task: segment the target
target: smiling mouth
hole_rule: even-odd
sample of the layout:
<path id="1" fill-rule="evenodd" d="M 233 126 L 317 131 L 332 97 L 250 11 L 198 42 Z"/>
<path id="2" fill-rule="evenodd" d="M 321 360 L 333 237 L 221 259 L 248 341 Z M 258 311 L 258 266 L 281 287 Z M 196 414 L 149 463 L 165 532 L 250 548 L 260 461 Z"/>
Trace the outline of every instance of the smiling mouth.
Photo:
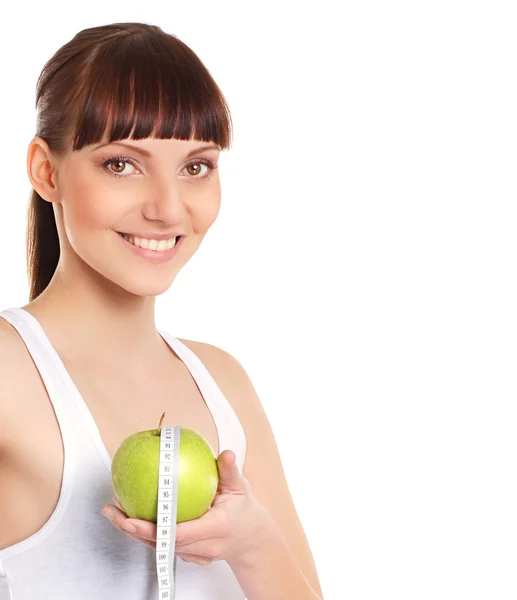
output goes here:
<path id="1" fill-rule="evenodd" d="M 145 250 L 150 250 L 158 253 L 168 251 L 173 249 L 181 238 L 181 234 L 168 240 L 150 240 L 146 238 L 140 238 L 119 232 L 116 233 L 127 242 L 135 247 Z"/>

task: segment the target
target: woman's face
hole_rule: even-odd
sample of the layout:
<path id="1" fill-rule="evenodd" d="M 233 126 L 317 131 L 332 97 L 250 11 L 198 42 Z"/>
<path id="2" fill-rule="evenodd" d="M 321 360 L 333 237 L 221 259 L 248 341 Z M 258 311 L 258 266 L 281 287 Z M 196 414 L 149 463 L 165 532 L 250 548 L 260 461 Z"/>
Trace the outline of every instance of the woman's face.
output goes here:
<path id="1" fill-rule="evenodd" d="M 179 271 L 194 254 L 219 213 L 221 197 L 220 182 L 217 167 L 220 149 L 211 143 L 198 141 L 166 140 L 148 138 L 141 140 L 124 140 L 105 145 L 95 144 L 68 154 L 56 163 L 54 205 L 63 256 L 62 268 L 88 265 L 96 272 L 131 293 L 140 296 L 157 296 L 168 289 Z M 141 251 L 135 245 L 146 244 L 132 236 L 159 240 L 166 237 L 165 250 L 154 242 L 147 242 L 151 249 Z M 170 249 L 171 240 L 182 235 L 175 248 Z M 129 242 L 120 235 L 127 234 Z"/>

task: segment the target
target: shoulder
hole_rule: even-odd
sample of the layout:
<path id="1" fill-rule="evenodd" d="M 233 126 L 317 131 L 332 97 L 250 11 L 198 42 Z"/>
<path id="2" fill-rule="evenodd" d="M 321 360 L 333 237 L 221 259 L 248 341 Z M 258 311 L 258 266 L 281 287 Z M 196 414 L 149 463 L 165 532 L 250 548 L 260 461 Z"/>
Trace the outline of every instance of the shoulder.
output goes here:
<path id="1" fill-rule="evenodd" d="M 246 457 L 243 470 L 243 475 L 252 480 L 258 471 L 262 471 L 264 464 L 264 457 L 269 457 L 278 464 L 279 460 L 278 450 L 273 430 L 270 422 L 251 379 L 244 367 L 235 356 L 221 348 L 206 343 L 181 339 L 180 341 L 195 353 L 210 373 L 235 412 L 243 428 L 246 439 Z"/>
<path id="2" fill-rule="evenodd" d="M 273 436 L 272 429 L 254 385 L 243 365 L 234 355 L 219 347 L 203 342 L 181 339 L 180 341 L 195 353 L 210 373 L 235 412 L 243 428 L 247 442 L 247 456 L 245 466 L 245 472 L 250 465 L 250 454 L 248 450 L 253 447 L 255 439 L 267 433 L 270 440 Z"/>
<path id="3" fill-rule="evenodd" d="M 4 318 L 0 318 L 0 351 L 4 350 L 6 346 L 10 342 L 12 342 L 15 338 L 19 338 L 19 336 L 11 324 Z"/>
<path id="4" fill-rule="evenodd" d="M 22 392 L 27 382 L 27 366 L 30 362 L 30 357 L 27 349 L 21 337 L 10 323 L 4 319 L 0 317 L 0 423 L 11 423 L 11 419 L 16 415 L 16 408 L 17 400 Z"/>
<path id="5" fill-rule="evenodd" d="M 198 357 L 210 373 L 216 382 L 236 413 L 243 426 L 248 419 L 250 411 L 253 409 L 252 402 L 255 390 L 246 370 L 236 357 L 222 348 L 203 342 L 177 338 Z"/>
<path id="6" fill-rule="evenodd" d="M 218 364 L 222 361 L 235 360 L 231 354 L 223 349 L 208 343 L 197 341 L 179 338 L 177 339 L 195 353 L 198 357 L 202 356 L 212 362 L 216 361 Z"/>
<path id="7" fill-rule="evenodd" d="M 11 373 L 13 377 L 19 374 L 19 370 L 22 366 L 22 358 L 28 354 L 25 344 L 19 334 L 9 322 L 5 318 L 0 318 L 0 374 L 4 383 L 4 378 Z M 0 385 L 1 390 L 4 385 Z"/>
<path id="8" fill-rule="evenodd" d="M 230 375 L 232 378 L 236 376 L 247 377 L 247 374 L 242 365 L 231 353 L 221 348 L 208 343 L 197 341 L 182 339 L 178 339 L 199 357 L 209 370 L 213 369 L 217 371 L 218 376 L 226 376 Z"/>

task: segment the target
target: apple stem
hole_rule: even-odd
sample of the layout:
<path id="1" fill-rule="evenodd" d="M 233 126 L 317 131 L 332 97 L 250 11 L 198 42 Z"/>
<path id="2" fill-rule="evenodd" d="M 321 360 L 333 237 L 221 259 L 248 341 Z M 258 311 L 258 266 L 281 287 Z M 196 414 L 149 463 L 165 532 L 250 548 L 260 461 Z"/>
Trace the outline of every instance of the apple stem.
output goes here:
<path id="1" fill-rule="evenodd" d="M 165 411 L 161 416 L 159 423 L 158 430 L 158 435 L 160 435 L 161 430 L 163 421 L 166 413 Z"/>

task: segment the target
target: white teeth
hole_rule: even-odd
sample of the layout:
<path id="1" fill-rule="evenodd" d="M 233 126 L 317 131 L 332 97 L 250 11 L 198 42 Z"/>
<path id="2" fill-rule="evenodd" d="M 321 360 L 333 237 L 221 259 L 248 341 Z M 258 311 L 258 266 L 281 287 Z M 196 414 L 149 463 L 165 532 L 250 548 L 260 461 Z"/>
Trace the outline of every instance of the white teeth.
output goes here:
<path id="1" fill-rule="evenodd" d="M 166 251 L 170 249 L 175 246 L 176 238 L 171 238 L 167 240 L 159 240 L 161 241 L 150 239 L 140 238 L 123 234 L 124 239 L 130 243 L 141 248 L 153 250 L 157 252 Z"/>

